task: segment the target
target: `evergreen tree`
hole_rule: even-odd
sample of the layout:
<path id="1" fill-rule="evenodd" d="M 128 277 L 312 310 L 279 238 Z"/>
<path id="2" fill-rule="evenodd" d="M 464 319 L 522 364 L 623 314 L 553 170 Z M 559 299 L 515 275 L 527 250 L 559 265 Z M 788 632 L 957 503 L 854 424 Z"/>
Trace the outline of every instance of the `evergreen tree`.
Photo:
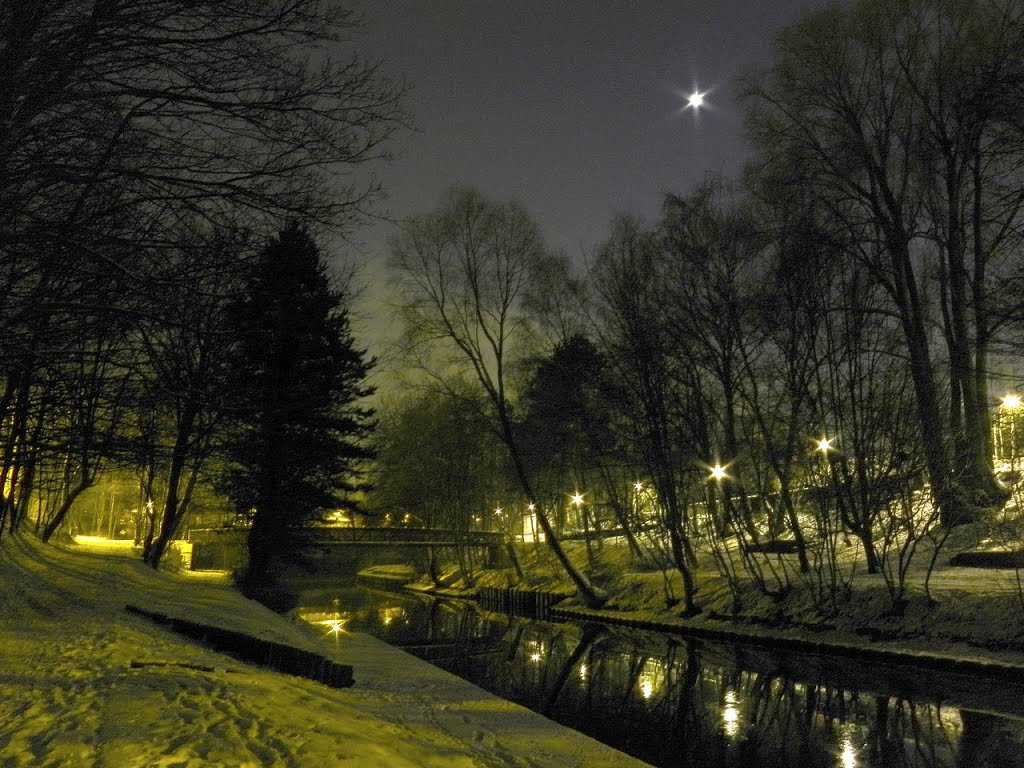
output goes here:
<path id="1" fill-rule="evenodd" d="M 363 440 L 372 429 L 372 411 L 359 402 L 373 390 L 364 383 L 372 362 L 353 342 L 344 293 L 332 288 L 317 244 L 300 224 L 291 223 L 258 256 L 245 292 L 233 311 L 233 326 L 236 337 L 232 384 L 236 405 L 234 434 L 228 449 L 232 465 L 226 476 L 226 490 L 239 510 L 250 515 L 249 564 L 241 584 L 250 593 L 271 585 L 278 561 L 294 554 L 298 541 L 297 532 L 329 510 L 345 503 L 346 495 L 359 488 L 359 464 L 372 455 Z"/>

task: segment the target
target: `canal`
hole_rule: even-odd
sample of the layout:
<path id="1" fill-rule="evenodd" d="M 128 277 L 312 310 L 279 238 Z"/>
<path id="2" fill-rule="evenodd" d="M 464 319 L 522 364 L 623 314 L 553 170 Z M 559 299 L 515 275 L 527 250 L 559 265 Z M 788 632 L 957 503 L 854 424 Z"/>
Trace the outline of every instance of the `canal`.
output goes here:
<path id="1" fill-rule="evenodd" d="M 322 628 L 327 643 L 339 629 L 369 633 L 497 694 L 657 766 L 734 766 L 738 768 L 977 767 L 1024 768 L 1024 685 L 990 679 L 832 657 L 777 652 L 761 648 L 691 639 L 684 636 L 585 624 L 545 622 L 484 611 L 476 603 L 356 588 L 309 591 L 299 595 L 293 614 Z"/>

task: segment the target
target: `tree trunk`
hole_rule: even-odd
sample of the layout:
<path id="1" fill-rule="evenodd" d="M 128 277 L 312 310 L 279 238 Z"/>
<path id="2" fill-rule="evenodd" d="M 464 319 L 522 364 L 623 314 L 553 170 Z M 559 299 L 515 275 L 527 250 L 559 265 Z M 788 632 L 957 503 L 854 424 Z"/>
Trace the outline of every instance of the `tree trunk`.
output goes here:
<path id="1" fill-rule="evenodd" d="M 194 422 L 197 415 L 197 408 L 189 402 L 184 408 L 181 415 L 168 471 L 167 490 L 161 524 L 160 532 L 146 553 L 146 562 L 153 570 L 157 569 L 170 541 L 176 533 L 180 520 L 180 511 L 179 488 L 184 471 Z"/>
<path id="2" fill-rule="evenodd" d="M 50 519 L 44 526 L 41 537 L 42 541 L 47 542 L 63 523 L 74 502 L 78 496 L 92 485 L 92 477 L 83 471 L 83 475 L 78 484 L 69 490 L 59 507 Z"/>
<path id="3" fill-rule="evenodd" d="M 912 380 L 925 460 L 934 501 L 939 508 L 942 524 L 949 526 L 966 523 L 973 520 L 973 512 L 955 491 L 942 425 L 940 406 L 934 378 L 924 314 L 913 270 L 907 238 L 892 230 L 885 231 L 893 277 L 892 296 L 897 305 L 907 345 Z"/>
<path id="4" fill-rule="evenodd" d="M 977 313 L 984 317 L 983 307 L 976 304 L 984 301 L 983 288 L 976 288 L 972 298 L 968 298 L 968 279 L 960 195 L 960 178 L 947 168 L 948 224 L 948 239 L 946 253 L 948 261 L 949 299 L 948 321 L 951 326 L 946 336 L 949 347 L 951 379 L 960 395 L 962 430 L 955 434 L 954 472 L 958 483 L 973 494 L 966 504 L 979 506 L 1002 505 L 1008 497 L 996 478 L 989 460 L 990 431 L 987 427 L 988 404 L 981 399 L 983 393 L 987 395 L 987 387 L 980 387 L 976 371 L 986 357 L 985 339 L 974 339 L 978 356 L 972 366 L 971 341 L 967 309 L 973 305 Z M 976 266 L 985 262 L 976 255 Z"/>
<path id="5" fill-rule="evenodd" d="M 806 540 L 803 534 L 789 487 L 788 477 L 783 473 L 777 471 L 776 476 L 780 483 L 780 496 L 782 500 L 786 518 L 790 531 L 793 535 L 797 550 L 799 568 L 802 573 L 810 573 L 810 566 L 806 550 Z"/>
<path id="6" fill-rule="evenodd" d="M 535 505 L 535 513 L 545 535 L 545 541 L 576 587 L 580 595 L 588 607 L 597 608 L 603 605 L 608 599 L 607 593 L 595 586 L 570 560 L 554 531 L 547 516 L 539 505 L 526 474 L 522 460 L 515 442 L 509 417 L 503 401 L 499 398 L 496 403 L 502 434 L 511 458 L 516 475 L 529 503 Z"/>

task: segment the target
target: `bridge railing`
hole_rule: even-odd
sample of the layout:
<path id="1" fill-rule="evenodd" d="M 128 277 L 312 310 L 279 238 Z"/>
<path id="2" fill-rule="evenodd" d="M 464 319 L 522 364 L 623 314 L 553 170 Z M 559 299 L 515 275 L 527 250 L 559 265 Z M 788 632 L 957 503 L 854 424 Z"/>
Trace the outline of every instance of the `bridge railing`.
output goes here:
<path id="1" fill-rule="evenodd" d="M 454 531 L 449 529 L 431 528 L 383 527 L 378 528 L 364 527 L 310 528 L 311 538 L 321 541 L 338 542 L 384 543 L 397 542 L 431 542 L 469 545 L 474 546 L 494 546 L 502 544 L 506 538 L 500 533 L 472 531 Z"/>
<path id="2" fill-rule="evenodd" d="M 457 531 L 437 528 L 375 527 L 317 527 L 307 529 L 302 533 L 313 543 L 432 543 L 452 545 L 483 546 L 500 546 L 507 538 L 503 533 L 475 531 Z M 187 537 L 192 541 L 207 542 L 244 537 L 247 533 L 247 528 L 208 528 L 190 530 Z"/>

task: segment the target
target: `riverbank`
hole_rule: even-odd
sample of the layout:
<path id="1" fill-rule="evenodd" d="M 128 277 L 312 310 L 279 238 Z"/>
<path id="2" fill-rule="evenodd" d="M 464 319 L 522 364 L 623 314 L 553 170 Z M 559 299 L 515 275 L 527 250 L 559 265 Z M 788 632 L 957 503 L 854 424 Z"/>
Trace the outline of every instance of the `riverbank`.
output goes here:
<path id="1" fill-rule="evenodd" d="M 376 766 L 469 768 L 479 766 L 639 766 L 643 763 L 497 697 L 372 638 L 328 627 L 321 633 L 242 597 L 222 577 L 157 573 L 145 567 L 131 551 L 111 547 L 45 546 L 28 537 L 7 537 L 0 553 L 0 732 L 0 764 L 14 768 L 59 766 L 150 767 Z M 321 654 L 354 668 L 355 686 L 339 690 L 229 658 L 124 609 L 130 603 L 158 613 L 224 628 Z"/>
<path id="2" fill-rule="evenodd" d="M 981 533 L 964 530 L 942 553 L 929 577 L 926 568 L 930 553 L 923 553 L 907 568 L 905 604 L 895 612 L 883 575 L 858 571 L 855 563 L 846 564 L 849 590 L 837 595 L 834 604 L 823 610 L 806 581 L 796 572 L 795 564 L 773 555 L 775 568 L 789 574 L 789 587 L 777 596 L 762 595 L 749 582 L 739 585 L 739 601 L 722 577 L 710 569 L 698 570 L 700 615 L 682 618 L 678 604 L 669 606 L 666 597 L 681 595 L 679 574 L 633 568 L 625 548 L 608 542 L 595 557 L 592 572 L 597 583 L 609 593 L 609 601 L 599 610 L 590 609 L 574 597 L 556 603 L 551 615 L 554 620 L 595 621 L 616 625 L 681 633 L 718 640 L 735 640 L 797 651 L 834 654 L 963 672 L 1024 680 L 1024 594 L 1018 569 L 972 568 L 951 565 L 952 555 L 978 546 Z M 422 580 L 412 587 L 449 597 L 473 595 L 481 587 L 509 587 L 558 595 L 573 594 L 572 585 L 542 548 L 524 546 L 520 556 L 529 579 L 521 582 L 510 569 L 479 572 L 472 590 L 453 588 L 432 591 Z M 569 547 L 575 562 L 586 563 L 588 554 L 580 544 Z M 923 589 L 928 576 L 928 595 Z"/>

